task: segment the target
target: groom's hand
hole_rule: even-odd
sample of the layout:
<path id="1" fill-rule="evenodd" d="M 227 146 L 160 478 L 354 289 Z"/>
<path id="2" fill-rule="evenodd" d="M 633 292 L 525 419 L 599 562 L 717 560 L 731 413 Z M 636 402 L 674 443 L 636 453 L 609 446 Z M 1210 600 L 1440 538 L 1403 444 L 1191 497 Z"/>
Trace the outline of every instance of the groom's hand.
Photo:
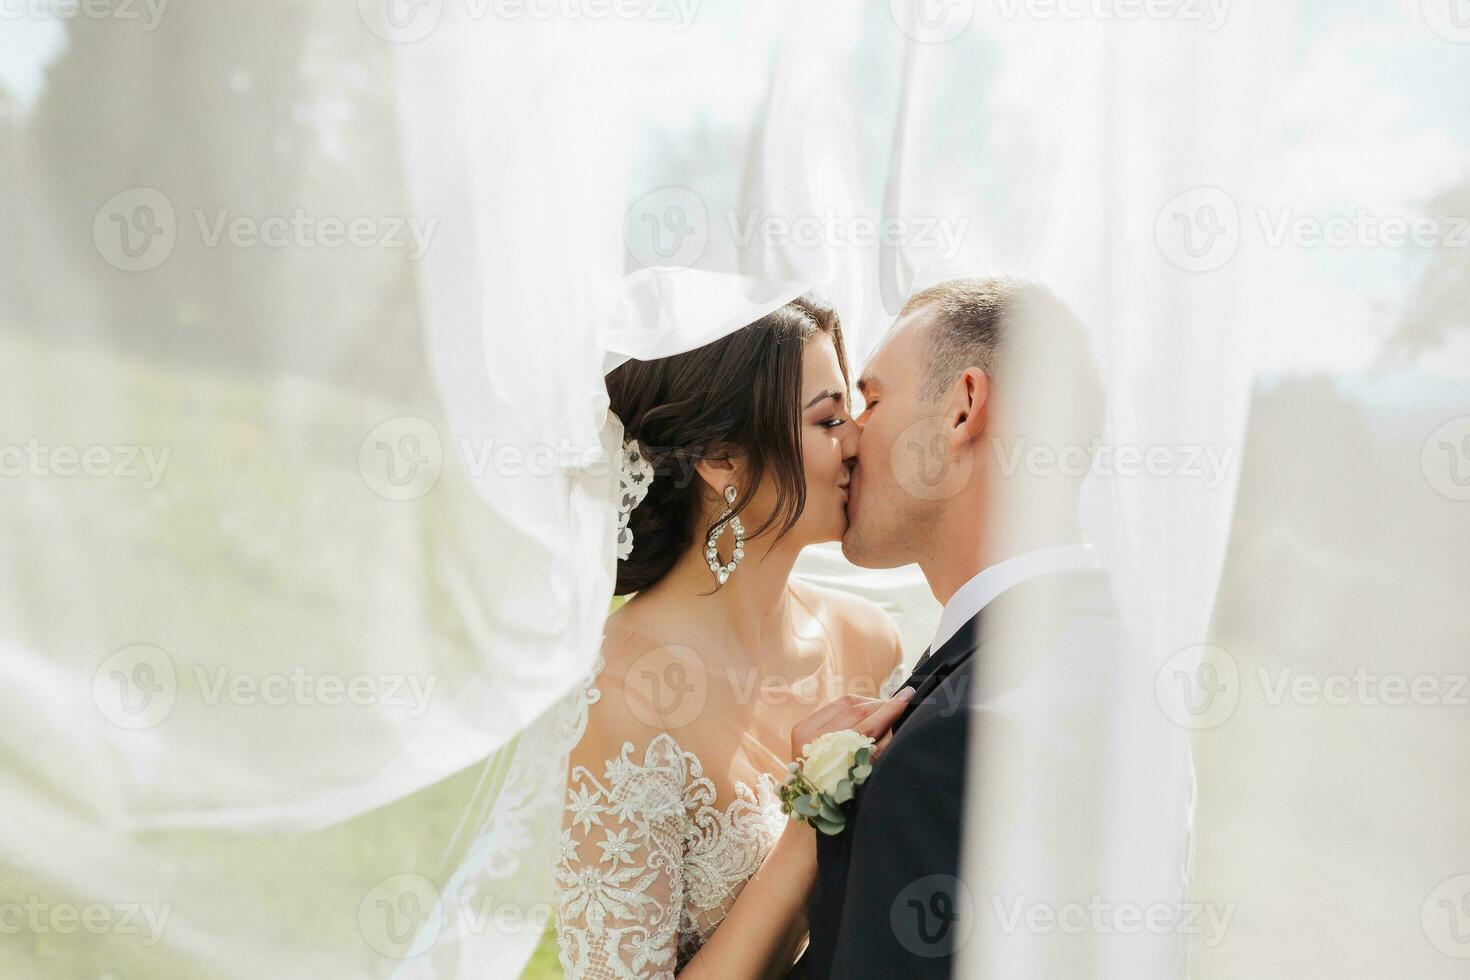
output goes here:
<path id="1" fill-rule="evenodd" d="M 887 699 L 872 699 L 850 694 L 829 702 L 792 727 L 792 760 L 800 759 L 804 753 L 805 746 L 824 734 L 835 731 L 854 730 L 875 740 L 874 759 L 885 749 L 891 737 L 890 729 L 914 695 L 914 688 L 906 687 Z"/>

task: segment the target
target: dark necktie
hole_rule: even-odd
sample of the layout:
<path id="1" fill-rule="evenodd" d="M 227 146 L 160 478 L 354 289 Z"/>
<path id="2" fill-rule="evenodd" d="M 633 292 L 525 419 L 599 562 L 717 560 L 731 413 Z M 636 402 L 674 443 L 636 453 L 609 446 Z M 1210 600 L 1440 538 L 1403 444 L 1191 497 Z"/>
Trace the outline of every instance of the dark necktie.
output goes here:
<path id="1" fill-rule="evenodd" d="M 932 652 L 931 648 L 926 648 L 914 665 L 913 672 L 917 672 L 930 657 Z"/>

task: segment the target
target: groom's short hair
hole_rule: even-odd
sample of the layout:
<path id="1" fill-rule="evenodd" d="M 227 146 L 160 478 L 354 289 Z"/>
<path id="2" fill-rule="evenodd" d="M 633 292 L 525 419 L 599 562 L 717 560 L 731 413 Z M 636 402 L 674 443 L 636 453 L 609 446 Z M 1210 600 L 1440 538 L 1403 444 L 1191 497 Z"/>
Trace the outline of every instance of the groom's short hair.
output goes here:
<path id="1" fill-rule="evenodd" d="M 1014 398 L 1023 429 L 1042 438 L 1086 445 L 1099 436 L 1105 407 L 1102 381 L 1085 328 L 1068 306 L 1047 287 L 1019 277 L 1002 277 L 950 279 L 924 289 L 909 298 L 900 312 L 901 321 L 913 314 L 924 314 L 924 337 L 919 397 L 926 402 L 939 401 L 967 368 L 978 367 Z"/>

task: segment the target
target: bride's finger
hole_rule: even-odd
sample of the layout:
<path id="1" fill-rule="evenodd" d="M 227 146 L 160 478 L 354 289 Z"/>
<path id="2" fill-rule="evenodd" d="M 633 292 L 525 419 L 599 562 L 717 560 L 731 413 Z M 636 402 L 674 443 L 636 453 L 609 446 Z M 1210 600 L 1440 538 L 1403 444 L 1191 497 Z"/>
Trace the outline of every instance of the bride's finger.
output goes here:
<path id="1" fill-rule="evenodd" d="M 906 687 L 886 701 L 878 702 L 879 706 L 857 725 L 857 729 L 860 733 L 876 739 L 888 732 L 891 727 L 907 706 L 915 693 L 913 688 Z"/>
<path id="2" fill-rule="evenodd" d="M 892 732 L 890 731 L 877 740 L 870 757 L 872 761 L 876 761 L 885 751 L 892 739 Z"/>
<path id="3" fill-rule="evenodd" d="M 882 703 L 854 695 L 847 695 L 827 703 L 799 723 L 799 728 L 803 731 L 819 732 L 833 730 L 830 723 L 840 716 L 851 716 L 855 721 L 867 716 L 873 707 Z"/>
<path id="4" fill-rule="evenodd" d="M 877 700 L 868 700 L 848 708 L 828 721 L 823 727 L 824 732 L 851 730 L 862 731 L 872 717 L 892 702 L 891 701 Z"/>

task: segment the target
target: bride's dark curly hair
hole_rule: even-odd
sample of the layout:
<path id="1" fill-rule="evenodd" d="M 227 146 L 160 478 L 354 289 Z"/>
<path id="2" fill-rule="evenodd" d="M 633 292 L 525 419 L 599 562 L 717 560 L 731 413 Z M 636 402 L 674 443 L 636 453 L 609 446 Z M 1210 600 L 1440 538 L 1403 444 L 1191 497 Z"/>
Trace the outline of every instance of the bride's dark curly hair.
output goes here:
<path id="1" fill-rule="evenodd" d="M 629 528 L 635 541 L 629 558 L 618 563 L 615 594 L 624 595 L 645 589 L 667 574 L 682 552 L 705 539 L 713 525 L 696 530 L 702 481 L 693 467 L 698 460 L 745 457 L 749 472 L 735 509 L 741 513 L 766 474 L 771 475 L 778 499 L 770 518 L 746 534 L 750 538 L 777 524 L 779 540 L 795 525 L 805 506 L 805 481 L 801 442 L 801 387 L 804 344 L 819 332 L 832 338 L 845 385 L 849 374 L 837 313 L 810 296 L 803 296 L 720 340 L 688 352 L 652 361 L 629 361 L 607 375 L 610 408 L 624 422 L 625 438 L 636 438 L 656 472 L 648 494 L 630 515 Z"/>

